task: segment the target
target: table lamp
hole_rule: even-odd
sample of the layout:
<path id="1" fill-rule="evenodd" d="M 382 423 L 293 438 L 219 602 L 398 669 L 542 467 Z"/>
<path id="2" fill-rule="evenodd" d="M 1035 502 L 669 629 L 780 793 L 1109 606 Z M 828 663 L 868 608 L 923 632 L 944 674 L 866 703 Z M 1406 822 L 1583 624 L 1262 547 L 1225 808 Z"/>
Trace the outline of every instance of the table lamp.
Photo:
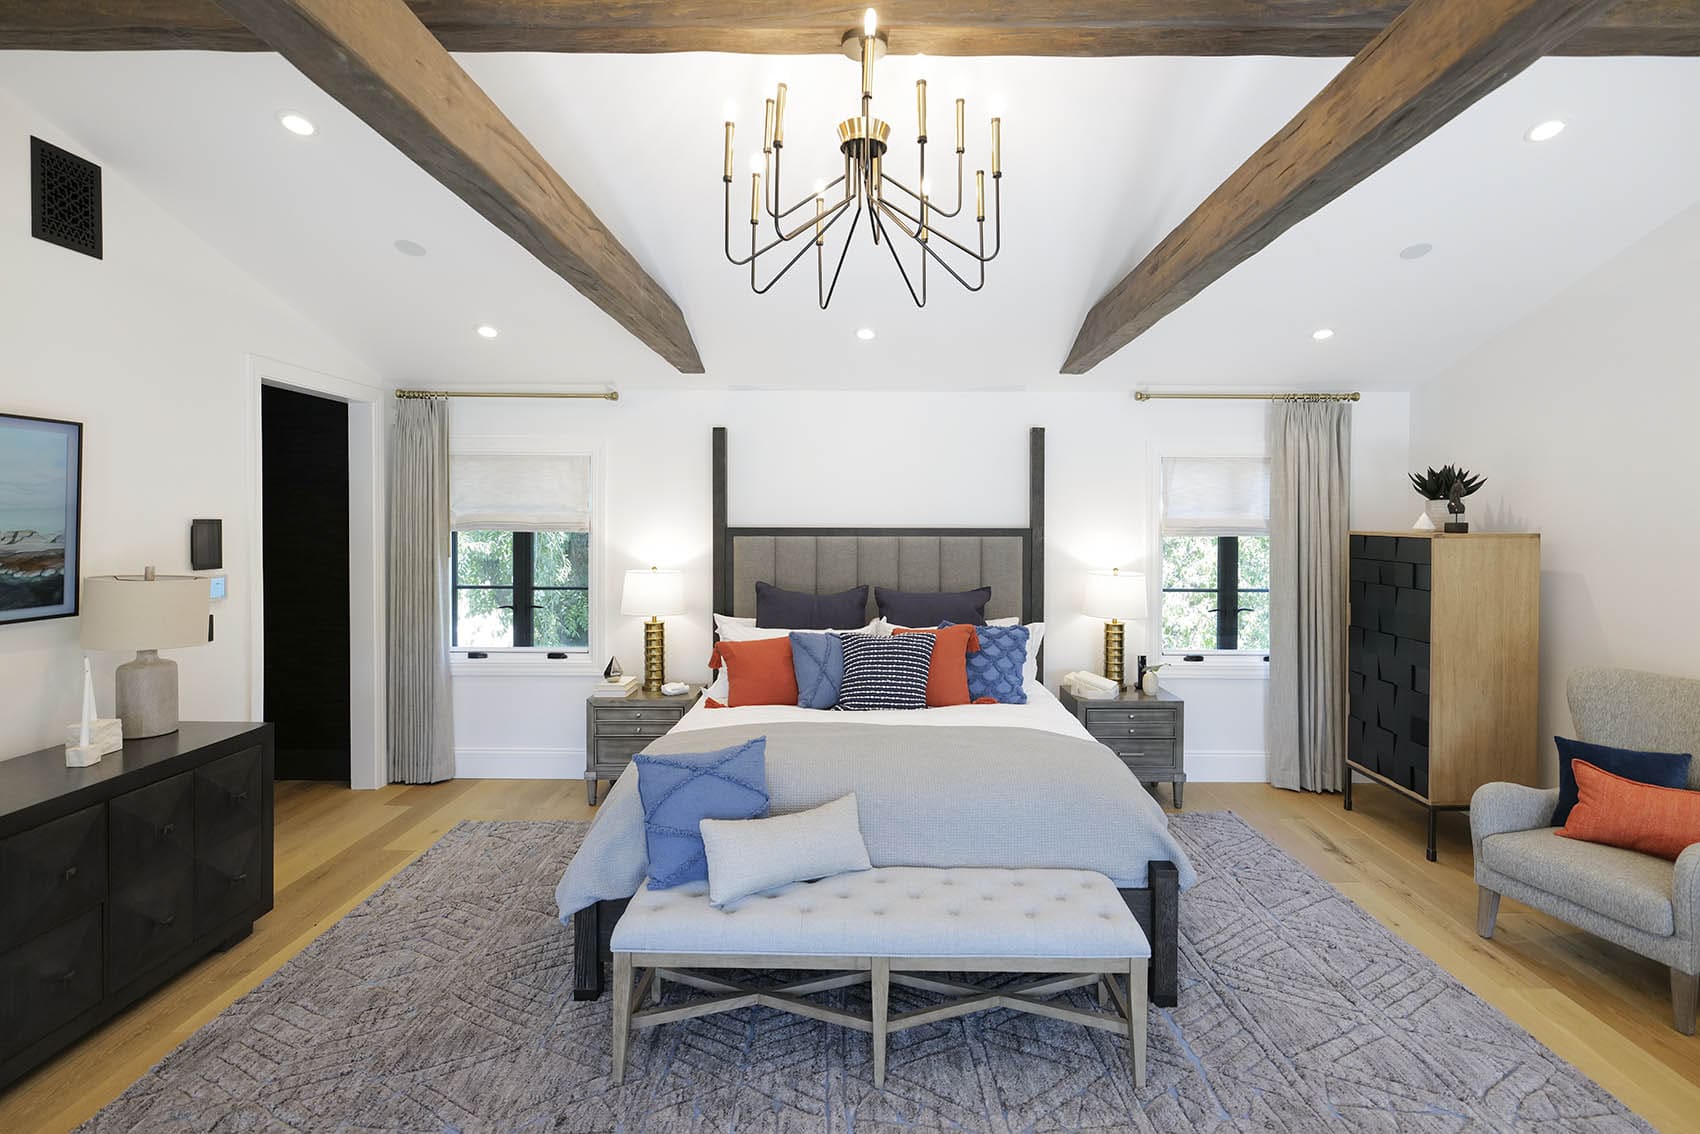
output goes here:
<path id="1" fill-rule="evenodd" d="M 681 572 L 661 569 L 652 568 L 628 570 L 625 577 L 620 613 L 630 616 L 648 617 L 644 625 L 644 691 L 658 694 L 665 682 L 664 627 L 660 617 L 684 613 L 684 598 Z"/>
<path id="2" fill-rule="evenodd" d="M 85 577 L 82 582 L 81 645 L 90 650 L 136 650 L 136 658 L 118 667 L 116 675 L 116 706 L 125 739 L 159 736 L 176 731 L 179 724 L 178 674 L 176 662 L 158 657 L 158 650 L 200 646 L 208 641 L 209 590 L 206 579 L 192 576 L 157 576 L 151 566 L 142 575 Z"/>
<path id="3" fill-rule="evenodd" d="M 1085 592 L 1085 612 L 1091 617 L 1105 620 L 1104 676 L 1125 689 L 1124 651 L 1125 625 L 1123 619 L 1136 620 L 1146 617 L 1146 594 L 1144 577 L 1137 573 L 1121 573 L 1118 568 L 1107 572 L 1092 572 L 1087 577 Z"/>

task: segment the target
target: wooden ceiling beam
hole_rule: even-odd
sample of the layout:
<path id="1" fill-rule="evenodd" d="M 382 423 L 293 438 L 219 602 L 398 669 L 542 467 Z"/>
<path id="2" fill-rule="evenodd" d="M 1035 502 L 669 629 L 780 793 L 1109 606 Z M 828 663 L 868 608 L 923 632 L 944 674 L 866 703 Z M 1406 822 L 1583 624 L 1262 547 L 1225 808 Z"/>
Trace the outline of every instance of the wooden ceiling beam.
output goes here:
<path id="1" fill-rule="evenodd" d="M 1038 0 L 1018 5 L 969 0 L 875 0 L 894 52 L 966 56 L 1354 56 L 1407 7 L 1406 0 L 1089 0 Z M 843 31 L 859 25 L 863 4 L 804 0 L 765 5 L 736 0 L 414 0 L 410 7 L 449 50 L 638 53 L 709 51 L 772 54 L 834 53 Z M 268 45 L 211 0 L 0 0 L 0 48 L 75 50 L 190 49 L 232 51 L 266 50 Z M 1552 53 L 1567 55 L 1700 55 L 1700 0 L 1622 0 L 1554 45 Z"/>
<path id="2" fill-rule="evenodd" d="M 219 0 L 220 6 L 492 224 L 504 232 L 681 372 L 701 373 L 704 367 L 680 309 L 543 157 L 400 0 Z"/>
<path id="3" fill-rule="evenodd" d="M 1282 129 L 1243 164 L 1090 309 L 1061 370 L 1069 375 L 1087 372 L 1284 233 L 1439 129 L 1462 111 L 1524 69 L 1611 4 L 1611 0 L 1416 0 Z"/>

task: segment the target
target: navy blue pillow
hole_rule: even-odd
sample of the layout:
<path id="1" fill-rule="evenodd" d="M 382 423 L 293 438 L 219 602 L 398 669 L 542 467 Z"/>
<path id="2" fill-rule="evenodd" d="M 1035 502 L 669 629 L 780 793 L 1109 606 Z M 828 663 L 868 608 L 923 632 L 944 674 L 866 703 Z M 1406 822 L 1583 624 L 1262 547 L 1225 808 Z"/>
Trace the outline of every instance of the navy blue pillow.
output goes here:
<path id="1" fill-rule="evenodd" d="M 798 692 L 798 707 L 827 710 L 837 705 L 844 674 L 844 650 L 841 636 L 833 633 L 792 633 L 789 637 Z"/>
<path id="2" fill-rule="evenodd" d="M 1551 822 L 1552 827 L 1563 826 L 1571 810 L 1578 801 L 1578 789 L 1572 765 L 1573 760 L 1580 759 L 1607 772 L 1633 781 L 1666 788 L 1686 788 L 1692 755 L 1634 751 L 1560 737 L 1555 737 L 1559 753 L 1559 797 Z"/>
<path id="3" fill-rule="evenodd" d="M 986 625 L 985 608 L 991 598 L 991 587 L 984 587 L 964 592 L 922 593 L 905 592 L 875 586 L 875 600 L 881 617 L 898 626 L 922 628 L 935 627 L 944 622 L 968 624 L 976 627 Z"/>
<path id="4" fill-rule="evenodd" d="M 762 628 L 806 629 L 852 629 L 862 627 L 867 621 L 866 613 L 868 586 L 863 586 L 835 594 L 820 595 L 786 590 L 759 580 L 755 585 L 757 602 L 756 625 Z"/>
<path id="5" fill-rule="evenodd" d="M 765 772 L 765 737 L 758 737 L 739 745 L 707 753 L 660 756 L 637 755 L 638 787 L 643 809 L 650 889 L 659 890 L 708 879 L 706 854 L 699 825 L 704 818 L 735 820 L 766 817 L 770 811 Z"/>

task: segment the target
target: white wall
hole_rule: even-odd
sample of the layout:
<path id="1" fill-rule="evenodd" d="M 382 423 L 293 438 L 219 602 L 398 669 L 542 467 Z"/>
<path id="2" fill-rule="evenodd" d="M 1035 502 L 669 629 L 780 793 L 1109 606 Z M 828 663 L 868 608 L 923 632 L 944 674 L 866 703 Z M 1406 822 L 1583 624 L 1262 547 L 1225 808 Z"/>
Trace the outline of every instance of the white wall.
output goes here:
<path id="1" fill-rule="evenodd" d="M 0 410 L 84 422 L 83 573 L 133 572 L 149 562 L 168 572 L 187 570 L 189 519 L 221 516 L 230 597 L 216 606 L 217 639 L 212 645 L 170 653 L 179 664 L 184 719 L 251 719 L 250 614 L 254 575 L 249 553 L 253 493 L 249 354 L 264 355 L 368 384 L 378 383 L 368 368 L 130 186 L 120 163 L 106 162 L 29 109 L 0 94 Z M 77 621 L 70 619 L 0 627 L 0 758 L 58 743 L 81 703 Z M 97 260 L 30 238 L 27 139 L 33 133 L 104 165 L 104 259 Z M 112 671 L 124 656 L 95 654 L 97 698 L 102 714 L 112 714 Z"/>
<path id="2" fill-rule="evenodd" d="M 642 661 L 640 621 L 619 616 L 617 587 L 625 569 L 653 564 L 685 571 L 691 614 L 668 619 L 668 673 L 679 680 L 705 680 L 710 646 L 710 428 L 729 427 L 730 522 L 740 524 L 1020 526 L 1026 522 L 1027 428 L 1047 427 L 1047 676 L 1051 685 L 1067 670 L 1100 668 L 1102 626 L 1078 613 L 1085 571 L 1116 565 L 1143 570 L 1153 548 L 1151 488 L 1159 451 L 1262 453 L 1267 409 L 1263 403 L 1205 402 L 1136 403 L 1126 394 L 954 394 L 641 391 L 617 402 L 453 402 L 452 433 L 459 443 L 487 448 L 497 441 L 519 448 L 598 449 L 603 453 L 604 501 L 596 525 L 606 581 L 601 602 L 606 637 L 597 646 L 596 669 L 612 651 L 631 671 Z M 456 746 L 462 775 L 583 775 L 585 677 L 472 676 L 466 662 L 455 678 Z M 1170 682 L 1188 701 L 1188 772 L 1198 778 L 1262 778 L 1264 680 L 1192 678 Z M 1404 394 L 1368 394 L 1355 410 L 1353 522 L 1365 526 L 1407 525 L 1412 509 L 1404 483 L 1409 402 Z"/>
<path id="3" fill-rule="evenodd" d="M 1695 317 L 1700 308 L 1700 208 L 1699 204 L 1665 224 L 1421 390 L 1413 404 L 1413 466 L 1461 463 L 1490 479 L 1468 503 L 1471 526 L 1491 530 L 1533 530 L 1542 534 L 1541 736 L 1548 783 L 1556 771 L 1555 733 L 1572 734 L 1563 688 L 1569 671 L 1581 665 L 1620 665 L 1700 678 L 1700 510 L 1695 459 L 1700 423 L 1700 363 L 1696 351 Z"/>

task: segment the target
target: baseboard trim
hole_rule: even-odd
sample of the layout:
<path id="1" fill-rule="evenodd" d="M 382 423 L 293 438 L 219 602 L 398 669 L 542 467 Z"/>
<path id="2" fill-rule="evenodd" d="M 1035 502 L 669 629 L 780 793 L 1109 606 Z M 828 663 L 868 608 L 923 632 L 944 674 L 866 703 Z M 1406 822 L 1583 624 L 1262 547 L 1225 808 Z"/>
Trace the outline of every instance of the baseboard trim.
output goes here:
<path id="1" fill-rule="evenodd" d="M 1268 783 L 1268 760 L 1266 752 L 1193 752 L 1189 751 L 1184 758 L 1188 782 L 1239 782 Z"/>
<path id="2" fill-rule="evenodd" d="M 584 749 L 557 747 L 491 747 L 487 748 L 456 748 L 456 778 L 527 779 L 582 779 L 586 764 L 586 754 Z"/>

